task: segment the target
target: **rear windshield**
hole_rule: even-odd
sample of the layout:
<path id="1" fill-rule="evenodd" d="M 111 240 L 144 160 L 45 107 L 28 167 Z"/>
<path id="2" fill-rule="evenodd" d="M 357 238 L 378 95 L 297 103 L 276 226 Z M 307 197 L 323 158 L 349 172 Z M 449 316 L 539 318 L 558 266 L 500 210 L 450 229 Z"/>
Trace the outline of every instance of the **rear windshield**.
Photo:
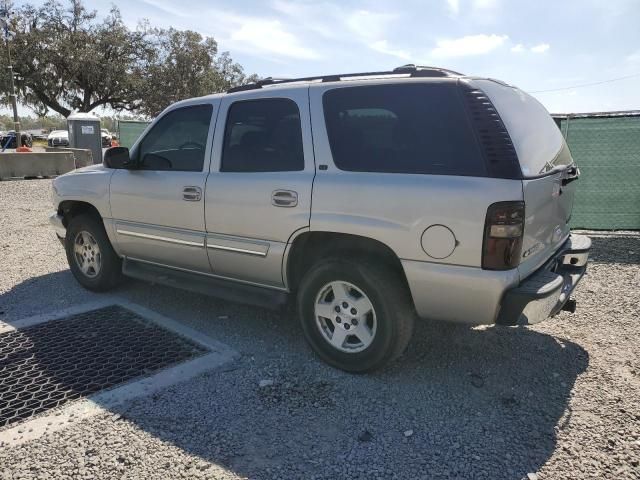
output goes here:
<path id="1" fill-rule="evenodd" d="M 332 154 L 335 165 L 342 170 L 374 172 L 480 176 L 486 176 L 485 165 L 455 84 L 451 83 L 391 84 L 337 88 L 326 92 L 323 98 L 324 114 Z"/>
<path id="2" fill-rule="evenodd" d="M 516 88 L 488 80 L 476 81 L 489 98 L 498 111 L 501 118 L 507 129 L 516 150 L 521 169 L 524 177 L 536 177 L 573 163 L 572 158 L 563 136 L 551 115 L 540 102 L 530 95 Z"/>

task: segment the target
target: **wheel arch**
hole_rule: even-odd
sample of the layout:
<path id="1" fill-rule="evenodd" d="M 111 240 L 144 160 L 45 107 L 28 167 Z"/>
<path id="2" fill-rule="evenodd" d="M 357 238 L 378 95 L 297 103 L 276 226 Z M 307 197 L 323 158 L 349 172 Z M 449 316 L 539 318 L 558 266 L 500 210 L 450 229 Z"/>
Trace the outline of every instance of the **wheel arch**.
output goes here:
<path id="1" fill-rule="evenodd" d="M 68 228 L 71 219 L 81 214 L 89 214 L 101 220 L 103 219 L 98 209 L 92 204 L 86 201 L 74 200 L 63 200 L 58 206 L 58 214 L 62 216 L 63 220 L 62 221 L 65 228 Z"/>
<path id="2" fill-rule="evenodd" d="M 285 260 L 285 267 L 283 271 L 285 284 L 291 292 L 296 291 L 301 279 L 309 268 L 320 259 L 332 256 L 344 256 L 350 258 L 374 258 L 378 261 L 383 263 L 399 273 L 406 285 L 407 281 L 400 259 L 390 247 L 381 241 L 358 235 L 326 231 L 303 231 L 294 237 L 289 248 Z"/>

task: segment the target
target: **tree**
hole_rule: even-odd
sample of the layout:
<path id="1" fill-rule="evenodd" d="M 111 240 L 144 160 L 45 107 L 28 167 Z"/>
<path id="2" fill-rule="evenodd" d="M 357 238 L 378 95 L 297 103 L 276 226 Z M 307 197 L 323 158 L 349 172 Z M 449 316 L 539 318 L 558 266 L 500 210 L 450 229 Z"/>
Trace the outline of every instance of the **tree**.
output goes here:
<path id="1" fill-rule="evenodd" d="M 154 53 L 141 81 L 139 92 L 143 101 L 140 109 L 145 115 L 155 116 L 172 103 L 182 99 L 196 97 L 226 90 L 233 86 L 258 79 L 255 75 L 247 77 L 239 64 L 233 62 L 227 52 L 218 54 L 217 42 L 212 38 L 203 38 L 198 32 L 177 30 L 172 29 L 153 29 L 149 31 L 149 37 L 154 47 Z"/>
<path id="2" fill-rule="evenodd" d="M 107 107 L 119 112 L 124 111 L 139 112 L 152 117 L 173 101 L 230 87 L 253 78 L 245 76 L 241 66 L 232 62 L 227 53 L 218 55 L 217 44 L 213 38 L 204 38 L 196 32 L 154 29 L 143 21 L 136 30 L 131 30 L 125 25 L 117 8 L 113 7 L 106 17 L 98 19 L 95 11 L 88 11 L 80 0 L 69 0 L 67 9 L 57 0 L 49 0 L 39 8 L 28 4 L 17 9 L 12 17 L 11 28 L 16 34 L 10 39 L 20 101 L 30 107 L 41 117 L 52 110 L 66 117 L 73 111 L 88 112 L 98 107 Z M 7 72 L 3 68 L 0 77 L 2 92 L 6 92 Z"/>

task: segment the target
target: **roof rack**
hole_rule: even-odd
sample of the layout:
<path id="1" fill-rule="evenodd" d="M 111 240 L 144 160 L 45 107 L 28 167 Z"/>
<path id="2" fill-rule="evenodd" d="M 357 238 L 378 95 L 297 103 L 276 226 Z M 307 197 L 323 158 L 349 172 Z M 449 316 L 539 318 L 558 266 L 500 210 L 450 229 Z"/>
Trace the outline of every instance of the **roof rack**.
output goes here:
<path id="1" fill-rule="evenodd" d="M 320 82 L 335 82 L 340 81 L 345 78 L 364 77 L 378 77 L 390 75 L 397 75 L 406 74 L 412 77 L 449 77 L 462 76 L 463 74 L 447 69 L 427 66 L 417 66 L 413 64 L 408 64 L 396 68 L 390 71 L 365 72 L 304 77 L 287 79 L 269 77 L 252 83 L 231 88 L 226 92 L 229 93 L 259 89 L 265 86 L 282 84 L 286 83 L 309 82 L 313 81 Z"/>

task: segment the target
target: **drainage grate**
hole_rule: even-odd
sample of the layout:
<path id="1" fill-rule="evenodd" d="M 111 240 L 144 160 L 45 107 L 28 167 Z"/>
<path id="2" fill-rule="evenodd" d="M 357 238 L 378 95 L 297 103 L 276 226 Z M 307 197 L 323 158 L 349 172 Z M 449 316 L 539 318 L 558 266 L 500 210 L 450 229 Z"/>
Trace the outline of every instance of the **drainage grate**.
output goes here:
<path id="1" fill-rule="evenodd" d="M 119 306 L 111 306 L 15 331 L 0 334 L 0 428 L 30 417 L 73 400 L 154 372 L 174 364 L 207 353 L 206 349 L 152 323 L 131 311 Z"/>

